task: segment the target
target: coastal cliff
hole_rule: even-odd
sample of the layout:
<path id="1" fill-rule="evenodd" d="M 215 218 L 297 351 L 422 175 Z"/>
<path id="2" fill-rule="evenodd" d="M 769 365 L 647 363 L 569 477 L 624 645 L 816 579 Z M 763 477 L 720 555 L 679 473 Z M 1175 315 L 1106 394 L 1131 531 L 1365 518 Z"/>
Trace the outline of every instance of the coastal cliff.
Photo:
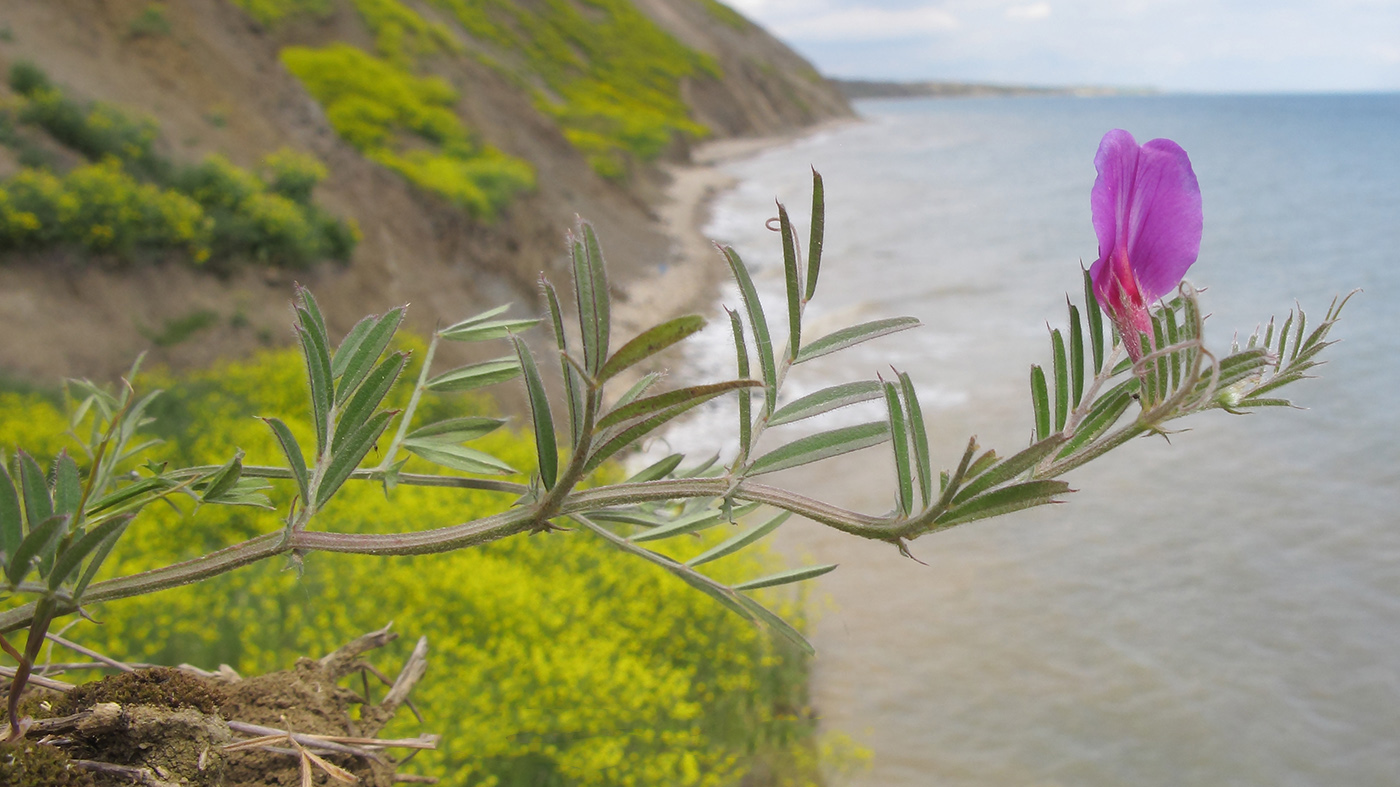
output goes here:
<path id="1" fill-rule="evenodd" d="M 114 376 L 144 349 L 174 366 L 194 366 L 290 340 L 288 306 L 294 279 L 316 291 L 333 333 L 345 331 L 364 314 L 411 302 L 410 325 L 419 330 L 512 300 L 518 312 L 533 312 L 539 271 L 566 280 L 563 236 L 578 214 L 596 224 L 617 280 L 642 275 L 675 254 L 658 214 L 670 168 L 689 161 L 691 148 L 702 141 L 788 132 L 853 114 L 844 97 L 797 54 L 715 0 L 599 0 L 563 2 L 416 0 L 53 0 L 0 7 L 0 69 L 34 66 L 59 93 L 22 95 L 14 78 L 0 96 L 16 117 L 45 94 L 84 108 L 99 104 L 152 130 L 150 157 L 175 172 L 214 159 L 231 172 L 260 172 L 279 150 L 309 155 L 325 167 L 308 201 L 358 239 L 347 259 L 289 267 L 229 254 L 205 263 L 176 250 L 119 254 L 64 243 L 0 249 L 0 375 L 50 384 L 62 375 Z M 44 126 L 20 124 L 0 151 L 0 178 L 14 178 L 32 164 L 24 152 L 48 158 L 58 173 L 85 164 Z"/>

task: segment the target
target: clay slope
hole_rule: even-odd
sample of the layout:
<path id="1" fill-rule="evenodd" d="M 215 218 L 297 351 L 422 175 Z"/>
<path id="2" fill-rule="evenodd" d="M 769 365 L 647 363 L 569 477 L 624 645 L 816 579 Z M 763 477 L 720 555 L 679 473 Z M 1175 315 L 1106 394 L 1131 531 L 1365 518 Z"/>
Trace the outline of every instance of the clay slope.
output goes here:
<path id="1" fill-rule="evenodd" d="M 287 342 L 293 277 L 317 293 L 333 332 L 341 332 L 366 313 L 409 302 L 411 326 L 420 331 L 504 300 L 516 301 L 519 312 L 534 310 L 535 276 L 542 269 L 564 282 L 563 236 L 577 213 L 596 223 L 616 277 L 625 278 L 666 260 L 672 252 L 654 211 L 665 178 L 656 164 L 640 167 L 624 182 L 602 179 L 519 85 L 471 56 L 437 58 L 430 66 L 462 93 L 457 112 L 486 142 L 535 166 L 538 188 L 516 200 L 493 225 L 476 222 L 438 198 L 416 191 L 398 175 L 364 158 L 335 134 L 319 106 L 277 59 L 280 48 L 293 44 L 320 46 L 341 40 L 372 51 L 374 42 L 354 8 L 338 0 L 331 15 L 263 29 L 230 0 L 185 0 L 161 4 L 169 34 L 132 36 L 131 21 L 153 4 L 145 0 L 48 0 L 0 4 L 0 69 L 20 59 L 33 61 L 75 98 L 101 100 L 153 116 L 161 124 L 163 153 L 178 161 L 196 161 L 215 151 L 248 168 L 277 148 L 290 147 L 313 154 L 327 164 L 331 177 L 317 189 L 317 200 L 334 214 L 356 220 L 364 236 L 348 266 L 325 264 L 296 274 L 246 267 L 222 278 L 178 264 L 124 265 L 57 254 L 5 255 L 0 266 L 0 374 L 50 384 L 61 376 L 113 377 L 143 350 L 175 366 L 203 365 L 213 356 L 245 354 L 263 344 Z M 681 86 L 694 118 L 720 137 L 773 133 L 851 114 L 848 105 L 807 63 L 759 28 L 722 19 L 698 0 L 635 0 L 639 8 L 683 43 L 716 57 L 724 77 L 692 77 Z M 201 310 L 218 318 L 194 339 L 160 349 L 148 338 L 174 322 Z M 14 171 L 13 157 L 0 156 L 0 178 Z M 689 156 L 682 142 L 666 154 L 673 162 Z"/>

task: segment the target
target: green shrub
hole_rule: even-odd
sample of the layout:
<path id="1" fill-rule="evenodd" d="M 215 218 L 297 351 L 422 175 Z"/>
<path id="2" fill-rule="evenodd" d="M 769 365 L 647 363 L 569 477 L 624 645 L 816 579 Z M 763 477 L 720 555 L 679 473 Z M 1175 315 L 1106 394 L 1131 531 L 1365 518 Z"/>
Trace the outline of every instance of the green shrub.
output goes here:
<path id="1" fill-rule="evenodd" d="M 327 17 L 333 10 L 332 0 L 234 0 L 234 2 L 258 22 L 269 27 L 274 26 L 288 18 L 305 15 L 315 18 Z"/>
<path id="2" fill-rule="evenodd" d="M 315 157 L 289 149 L 283 149 L 270 154 L 263 159 L 263 180 L 271 190 L 295 202 L 303 204 L 311 204 L 313 189 L 329 175 L 326 167 Z"/>
<path id="3" fill-rule="evenodd" d="M 33 62 L 25 60 L 19 60 L 12 64 L 8 74 L 8 83 L 12 90 L 21 95 L 28 96 L 38 91 L 51 89 L 52 85 L 46 73 Z"/>
<path id="4" fill-rule="evenodd" d="M 155 145 L 159 136 L 157 123 L 149 117 L 134 117 L 113 106 L 99 102 L 83 105 L 69 99 L 56 87 L 40 87 L 30 91 L 19 111 L 19 120 L 40 126 L 56 140 L 94 162 L 114 156 L 135 176 L 161 182 L 169 177 L 171 166 L 169 161 L 157 153 Z"/>
<path id="5" fill-rule="evenodd" d="M 170 36 L 173 31 L 162 4 L 150 3 L 135 17 L 128 24 L 127 31 L 130 38 Z"/>
<path id="6" fill-rule="evenodd" d="M 62 178 L 41 170 L 25 169 L 4 183 L 0 191 L 0 249 L 34 249 L 67 243 L 95 253 L 110 253 L 124 258 L 141 251 L 176 249 L 189 254 L 198 263 L 209 258 L 210 225 L 199 205 L 183 194 L 135 180 L 122 169 L 120 162 L 112 157 L 101 163 L 79 167 Z"/>
<path id="7" fill-rule="evenodd" d="M 482 144 L 464 127 L 455 113 L 456 91 L 439 77 L 417 77 L 397 65 L 342 43 L 321 49 L 290 47 L 282 50 L 282 61 L 324 108 L 337 133 L 370 158 L 398 172 L 416 186 L 443 197 L 484 221 L 493 219 L 518 194 L 534 187 L 534 172 L 528 163 Z"/>
<path id="8" fill-rule="evenodd" d="M 268 560 L 203 584 L 107 604 L 92 611 L 104 624 L 69 633 L 93 648 L 128 659 L 232 665 L 246 674 L 287 667 L 298 655 L 323 653 L 392 619 L 406 637 L 395 657 L 402 658 L 417 635 L 429 636 L 432 667 L 414 695 L 428 730 L 443 735 L 440 751 L 419 754 L 418 767 L 452 785 L 730 785 L 759 758 L 811 762 L 813 726 L 806 698 L 807 662 L 787 647 L 655 567 L 623 555 L 584 531 L 507 539 L 491 546 L 435 556 L 383 559 L 320 553 L 308 556 L 302 573 Z M 293 415 L 305 409 L 305 373 L 298 353 L 288 349 L 177 378 L 159 375 L 144 384 L 167 390 L 148 412 L 157 418 L 154 435 L 173 439 L 153 457 L 178 462 L 222 462 L 238 446 L 249 464 L 276 462 L 279 450 L 257 415 Z M 282 526 L 273 516 L 235 507 L 208 506 L 188 516 L 153 505 L 132 525 L 102 571 L 111 577 L 183 559 Z M 390 498 L 375 484 L 356 483 L 343 489 L 323 520 L 346 532 L 390 532 L 480 516 L 509 507 L 510 499 L 475 491 L 398 487 Z M 0 394 L 0 448 L 55 452 L 64 426 L 53 405 L 37 397 Z M 532 466 L 531 438 L 502 430 L 473 444 L 523 469 Z M 734 576 L 754 576 L 770 558 L 746 551 L 726 559 Z M 310 421 L 288 418 L 289 426 L 303 443 L 315 441 Z M 405 718 L 384 733 L 410 735 L 424 730 Z M 447 416 L 446 403 L 434 400 L 424 418 Z M 779 609 L 790 621 L 801 617 L 791 601 Z M 415 459 L 406 471 L 431 472 L 432 467 Z"/>

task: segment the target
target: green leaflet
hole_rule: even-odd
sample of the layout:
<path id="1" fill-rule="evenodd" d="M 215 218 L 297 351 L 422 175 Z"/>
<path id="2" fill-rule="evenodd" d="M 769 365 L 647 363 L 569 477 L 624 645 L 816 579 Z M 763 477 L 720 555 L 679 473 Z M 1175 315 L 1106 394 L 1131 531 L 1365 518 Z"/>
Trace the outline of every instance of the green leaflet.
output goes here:
<path id="1" fill-rule="evenodd" d="M 521 372 L 518 357 L 510 356 L 495 359 L 455 369 L 436 376 L 427 382 L 426 389 L 441 392 L 470 390 L 511 380 Z"/>
<path id="2" fill-rule="evenodd" d="M 470 416 L 448 419 L 424 425 L 408 433 L 406 438 L 424 441 L 430 440 L 448 443 L 458 443 L 467 442 L 481 437 L 494 431 L 506 423 L 506 419 L 501 419 L 477 416 Z"/>
<path id="3" fill-rule="evenodd" d="M 372 323 L 344 363 L 344 372 L 340 375 L 336 395 L 336 403 L 342 403 L 356 390 L 369 374 L 395 334 L 404 317 L 405 307 L 396 307 Z M 336 365 L 344 351 L 344 346 L 349 340 L 342 343 L 342 350 L 338 350 L 332 364 L 332 376 L 336 375 Z"/>
<path id="4" fill-rule="evenodd" d="M 888 421 L 879 421 L 841 428 L 805 437 L 776 449 L 753 461 L 748 468 L 747 475 L 753 476 L 799 466 L 879 444 L 890 438 Z"/>
<path id="5" fill-rule="evenodd" d="M 800 347 L 802 296 L 801 272 L 797 252 L 795 235 L 785 206 L 779 201 L 778 210 L 784 260 L 784 268 L 789 324 L 789 346 L 794 349 Z"/>
<path id="6" fill-rule="evenodd" d="M 836 331 L 812 342 L 797 353 L 793 363 L 802 363 L 880 337 L 919 326 L 921 322 L 915 317 L 897 317 L 868 322 Z"/>
<path id="7" fill-rule="evenodd" d="M 1031 365 L 1030 383 L 1037 441 L 1043 440 L 1050 435 L 1050 410 L 1049 397 L 1046 379 L 1043 369 L 1038 365 Z"/>
<path id="8" fill-rule="evenodd" d="M 392 354 L 381 363 L 365 378 L 364 383 L 346 405 L 339 415 L 332 441 L 332 451 L 337 452 L 348 435 L 355 433 L 378 409 L 398 378 L 407 360 L 407 353 L 397 352 Z"/>
<path id="9" fill-rule="evenodd" d="M 81 567 L 82 561 L 104 544 L 110 538 L 115 538 L 127 525 L 135 514 L 129 514 L 106 521 L 94 527 L 57 556 L 52 570 L 48 578 L 48 586 L 50 590 L 56 590 L 74 573 Z"/>
<path id="10" fill-rule="evenodd" d="M 722 508 L 704 510 L 685 516 L 631 536 L 626 540 L 636 543 L 658 540 L 707 529 L 723 522 L 733 521 L 757 509 L 760 504 L 750 503 L 727 511 Z"/>
<path id="11" fill-rule="evenodd" d="M 552 489 L 557 479 L 558 467 L 558 454 L 553 421 L 547 394 L 530 350 L 519 337 L 512 338 L 523 374 L 532 416 L 541 479 L 546 489 Z"/>
<path id="12" fill-rule="evenodd" d="M 581 334 L 584 346 L 584 361 L 590 375 L 596 376 L 601 370 L 609 349 L 610 315 L 610 298 L 603 256 L 595 231 L 588 222 L 580 222 L 577 235 L 572 243 L 574 276 Z"/>
<path id="13" fill-rule="evenodd" d="M 735 585 L 733 589 L 737 591 L 745 591 L 777 586 L 802 581 L 820 576 L 835 569 L 838 564 L 826 564 L 815 566 L 793 569 Z"/>
<path id="14" fill-rule="evenodd" d="M 309 479 L 308 471 L 302 451 L 288 427 L 280 419 L 269 417 L 262 419 L 272 430 L 288 460 L 289 467 L 297 484 L 300 497 L 304 504 L 310 504 Z"/>
<path id="15" fill-rule="evenodd" d="M 1015 478 L 1026 472 L 1065 443 L 1066 439 L 1058 434 L 1034 444 L 1007 458 L 979 474 L 973 474 L 971 479 L 952 499 L 953 505 L 958 505 L 987 490 L 991 489 Z"/>
<path id="16" fill-rule="evenodd" d="M 1004 487 L 985 493 L 949 510 L 938 522 L 941 528 L 1014 512 L 1024 509 L 1056 502 L 1058 497 L 1070 491 L 1069 485 L 1065 481 L 1053 480 L 1041 480 L 1022 483 Z"/>
<path id="17" fill-rule="evenodd" d="M 667 477 L 674 471 L 684 459 L 684 454 L 674 453 L 650 465 L 627 479 L 624 483 L 638 483 L 656 480 Z"/>
<path id="18" fill-rule="evenodd" d="M 793 422 L 818 415 L 851 404 L 880 398 L 883 394 L 881 383 L 874 381 L 859 381 L 829 387 L 802 397 L 777 409 L 769 420 L 769 425 L 774 426 Z"/>
<path id="19" fill-rule="evenodd" d="M 439 335 L 444 339 L 463 342 L 473 342 L 504 338 L 511 335 L 523 333 L 541 322 L 537 319 L 511 319 L 479 322 L 440 331 Z"/>
<path id="20" fill-rule="evenodd" d="M 913 508 L 913 471 L 910 464 L 910 453 L 903 405 L 900 401 L 898 389 L 894 383 L 884 381 L 883 385 L 887 408 L 889 429 L 893 448 L 897 483 L 897 505 L 904 516 L 908 516 Z"/>
<path id="21" fill-rule="evenodd" d="M 382 434 L 388 423 L 398 411 L 382 411 L 375 414 L 358 429 L 344 439 L 343 444 L 332 455 L 315 493 L 314 509 L 318 510 L 325 505 L 360 463 Z"/>
<path id="22" fill-rule="evenodd" d="M 23 519 L 18 493 L 7 469 L 0 465 L 0 556 L 6 557 L 12 555 L 24 537 Z"/>
<path id="23" fill-rule="evenodd" d="M 765 522 L 746 531 L 732 537 L 686 562 L 686 565 L 693 567 L 724 557 L 739 551 L 770 533 L 786 522 L 793 515 L 788 511 L 784 511 Z"/>
<path id="24" fill-rule="evenodd" d="M 906 407 L 911 439 L 918 476 L 922 501 L 926 506 L 932 503 L 932 475 L 931 456 L 921 408 L 910 376 L 905 372 L 897 372 L 903 392 L 903 400 Z"/>
<path id="25" fill-rule="evenodd" d="M 497 458 L 483 452 L 463 446 L 438 441 L 433 439 L 419 440 L 405 439 L 402 444 L 403 448 L 433 463 L 474 474 L 517 474 L 519 471 Z"/>
<path id="26" fill-rule="evenodd" d="M 758 294 L 747 269 L 736 251 L 726 246 L 721 248 L 739 287 L 754 336 L 761 374 L 765 390 L 764 412 L 770 416 L 776 403 L 777 391 L 777 378 L 776 363 L 769 329 Z"/>
<path id="27" fill-rule="evenodd" d="M 814 296 L 818 279 L 824 241 L 824 189 L 822 177 L 813 167 L 812 171 L 813 177 L 811 223 L 808 251 L 809 258 L 808 263 L 805 297 L 809 302 Z"/>
<path id="28" fill-rule="evenodd" d="M 69 516 L 65 515 L 56 515 L 47 518 L 32 527 L 29 532 L 9 558 L 6 573 L 12 588 L 21 583 L 32 569 L 35 560 L 43 554 L 51 551 L 68 529 Z"/>
<path id="29" fill-rule="evenodd" d="M 696 315 L 686 315 L 650 328 L 625 344 L 606 362 L 597 374 L 597 382 L 601 383 L 622 371 L 703 329 L 706 323 L 704 319 Z"/>
<path id="30" fill-rule="evenodd" d="M 732 390 L 754 387 L 760 385 L 754 380 L 733 380 L 724 382 L 683 388 L 632 401 L 613 410 L 598 421 L 597 428 L 604 429 L 637 418 L 652 414 L 670 407 L 683 404 L 696 405 Z"/>

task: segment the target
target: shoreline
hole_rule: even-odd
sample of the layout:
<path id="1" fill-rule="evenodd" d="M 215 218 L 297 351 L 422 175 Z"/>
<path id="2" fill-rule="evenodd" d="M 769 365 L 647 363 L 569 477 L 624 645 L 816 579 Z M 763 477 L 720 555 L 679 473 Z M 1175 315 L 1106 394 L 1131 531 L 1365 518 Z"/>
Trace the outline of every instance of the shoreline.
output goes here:
<path id="1" fill-rule="evenodd" d="M 738 184 L 738 179 L 724 171 L 723 166 L 858 120 L 858 118 L 823 122 L 783 134 L 721 139 L 704 143 L 693 149 L 690 162 L 663 165 L 663 171 L 670 180 L 664 190 L 663 200 L 656 210 L 658 224 L 670 242 L 667 260 L 613 286 L 623 294 L 614 301 L 614 329 L 629 337 L 664 321 L 692 312 L 708 317 L 721 283 L 731 275 L 714 244 L 705 232 L 715 200 Z"/>

